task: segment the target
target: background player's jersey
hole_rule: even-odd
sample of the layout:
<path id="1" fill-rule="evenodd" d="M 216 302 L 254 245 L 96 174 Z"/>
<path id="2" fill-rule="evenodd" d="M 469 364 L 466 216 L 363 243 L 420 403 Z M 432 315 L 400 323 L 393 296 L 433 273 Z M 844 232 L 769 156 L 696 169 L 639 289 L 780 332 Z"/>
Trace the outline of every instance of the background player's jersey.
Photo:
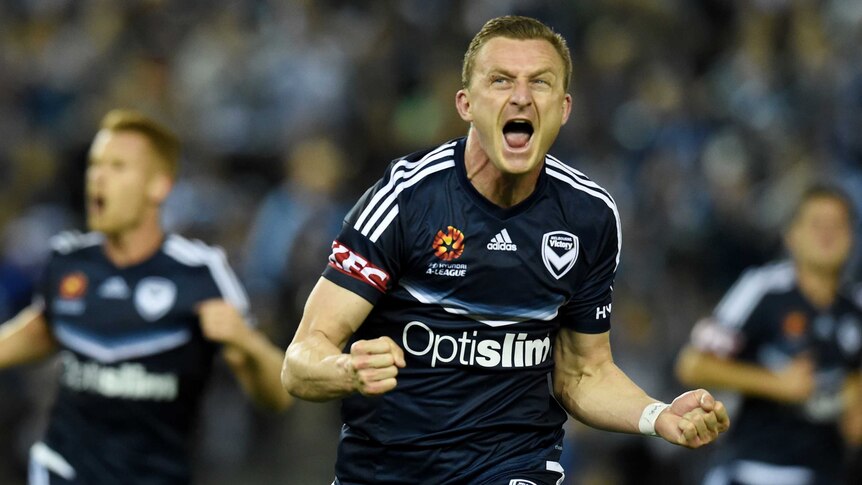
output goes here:
<path id="1" fill-rule="evenodd" d="M 209 375 L 216 346 L 203 338 L 195 306 L 208 298 L 225 298 L 243 313 L 247 312 L 246 296 L 220 250 L 170 234 L 158 252 L 143 263 L 118 269 L 105 256 L 100 235 L 65 233 L 54 238 L 55 252 L 47 268 L 42 287 L 45 316 L 61 349 L 62 371 L 58 396 L 53 406 L 44 443 L 37 444 L 32 453 L 34 463 L 78 483 L 116 483 L 177 484 L 190 482 L 188 448 L 190 433 L 203 388 Z"/>
<path id="2" fill-rule="evenodd" d="M 407 479 L 401 483 L 446 483 L 447 474 L 503 462 L 532 448 L 554 446 L 567 415 L 551 394 L 548 377 L 553 367 L 553 344 L 560 326 L 591 334 L 609 330 L 612 285 L 618 261 L 621 241 L 619 218 L 611 196 L 587 177 L 549 156 L 532 195 L 512 208 L 502 209 L 481 196 L 467 179 L 463 158 L 465 138 L 392 162 L 383 178 L 364 195 L 348 216 L 344 227 L 334 244 L 324 277 L 376 304 L 351 341 L 389 336 L 405 350 L 406 368 L 400 370 L 396 389 L 373 399 L 354 394 L 343 401 L 344 428 L 337 467 L 338 478 L 362 476 L 374 484 Z M 427 461 L 420 465 L 393 455 L 392 450 L 423 449 L 449 450 L 447 457 L 418 453 Z"/>
<path id="3" fill-rule="evenodd" d="M 840 468 L 843 447 L 837 424 L 842 408 L 841 389 L 848 375 L 859 370 L 862 356 L 862 311 L 850 300 L 840 294 L 829 310 L 815 308 L 800 292 L 792 262 L 782 262 L 746 271 L 717 306 L 712 321 L 694 327 L 691 343 L 700 350 L 740 360 L 778 371 L 796 357 L 806 353 L 815 361 L 816 389 L 812 398 L 800 405 L 791 405 L 754 397 L 744 397 L 726 443 L 730 457 L 787 466 L 800 466 L 834 472 Z"/>

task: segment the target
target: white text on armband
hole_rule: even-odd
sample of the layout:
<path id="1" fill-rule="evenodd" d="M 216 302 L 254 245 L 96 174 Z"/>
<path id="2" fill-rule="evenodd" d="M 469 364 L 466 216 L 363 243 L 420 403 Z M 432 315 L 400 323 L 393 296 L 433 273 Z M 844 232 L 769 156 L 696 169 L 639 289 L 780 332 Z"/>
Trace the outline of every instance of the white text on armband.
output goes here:
<path id="1" fill-rule="evenodd" d="M 337 270 L 372 286 L 382 292 L 386 292 L 389 276 L 387 272 L 371 263 L 360 255 L 338 241 L 333 241 L 332 246 L 332 252 L 329 257 L 329 265 Z"/>
<path id="2" fill-rule="evenodd" d="M 438 362 L 448 363 L 458 358 L 457 363 L 467 366 L 514 368 L 538 366 L 549 358 L 551 349 L 550 335 L 546 334 L 544 338 L 528 339 L 528 334 L 508 332 L 502 335 L 502 339 L 494 338 L 481 338 L 478 331 L 464 331 L 458 336 L 438 334 L 425 324 L 418 321 L 413 321 L 405 325 L 402 336 L 403 349 L 415 356 L 431 355 L 431 367 L 436 367 Z M 427 337 L 427 343 L 417 344 L 421 337 L 421 342 Z"/>
<path id="3" fill-rule="evenodd" d="M 60 379 L 63 386 L 78 392 L 91 392 L 105 397 L 135 400 L 170 401 L 176 399 L 178 392 L 178 378 L 175 374 L 167 373 L 148 373 L 143 365 L 135 363 L 124 363 L 116 367 L 102 365 L 96 362 L 80 362 L 73 354 L 67 353 L 63 357 L 63 372 Z"/>

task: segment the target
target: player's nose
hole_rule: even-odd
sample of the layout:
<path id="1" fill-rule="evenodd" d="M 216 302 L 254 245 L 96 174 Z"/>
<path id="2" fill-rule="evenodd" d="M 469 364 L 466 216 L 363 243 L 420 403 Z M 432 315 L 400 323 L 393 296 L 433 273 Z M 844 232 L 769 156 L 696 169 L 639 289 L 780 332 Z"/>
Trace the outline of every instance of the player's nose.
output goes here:
<path id="1" fill-rule="evenodd" d="M 529 84 L 524 81 L 516 81 L 510 99 L 510 103 L 521 108 L 532 104 L 532 94 L 529 88 Z"/>

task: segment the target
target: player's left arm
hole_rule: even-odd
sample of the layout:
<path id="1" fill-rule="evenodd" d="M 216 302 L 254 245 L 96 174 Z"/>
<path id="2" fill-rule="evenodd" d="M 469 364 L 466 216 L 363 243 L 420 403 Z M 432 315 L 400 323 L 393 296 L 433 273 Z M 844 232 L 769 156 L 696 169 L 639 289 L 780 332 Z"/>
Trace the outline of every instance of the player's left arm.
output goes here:
<path id="1" fill-rule="evenodd" d="M 853 447 L 862 446 L 862 372 L 857 371 L 851 374 L 846 378 L 843 390 L 844 412 L 840 424 L 842 434 L 847 444 Z"/>
<path id="2" fill-rule="evenodd" d="M 660 401 L 649 396 L 639 387 L 613 362 L 608 332 L 596 334 L 581 333 L 567 328 L 561 328 L 554 346 L 555 366 L 553 376 L 554 393 L 569 413 L 589 426 L 612 431 L 634 433 L 641 432 L 640 421 L 647 406 Z M 682 394 L 654 420 L 655 433 L 669 442 L 691 448 L 697 448 L 713 441 L 729 427 L 729 418 L 724 405 L 712 397 L 706 390 L 700 389 Z"/>
<path id="3" fill-rule="evenodd" d="M 222 299 L 211 299 L 203 302 L 198 306 L 201 327 L 204 335 L 209 340 L 223 344 L 222 355 L 246 394 L 252 398 L 256 404 L 262 407 L 278 411 L 284 410 L 292 404 L 293 398 L 282 388 L 280 376 L 284 352 L 276 346 L 262 333 L 248 324 L 236 307 Z"/>

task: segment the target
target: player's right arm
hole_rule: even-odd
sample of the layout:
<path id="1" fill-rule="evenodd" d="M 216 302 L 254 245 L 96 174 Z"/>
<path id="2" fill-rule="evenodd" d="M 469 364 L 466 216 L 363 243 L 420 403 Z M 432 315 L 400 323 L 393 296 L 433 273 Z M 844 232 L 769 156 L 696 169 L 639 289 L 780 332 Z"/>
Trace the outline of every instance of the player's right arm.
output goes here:
<path id="1" fill-rule="evenodd" d="M 295 397 L 312 401 L 323 401 L 340 398 L 355 392 L 367 395 L 380 395 L 396 387 L 398 369 L 405 366 L 403 350 L 388 337 L 357 341 L 351 347 L 349 353 L 342 353 L 343 348 L 368 315 L 373 307 L 371 303 L 354 293 L 324 278 L 320 279 L 308 298 L 301 322 L 292 342 L 287 349 L 282 370 L 282 382 L 286 390 Z"/>
<path id="2" fill-rule="evenodd" d="M 340 398 L 356 392 L 370 396 L 383 394 L 395 388 L 398 369 L 405 367 L 404 352 L 391 338 L 384 336 L 373 339 L 356 341 L 346 350 L 347 343 L 367 318 L 374 306 L 389 290 L 399 274 L 405 246 L 402 223 L 407 212 L 399 197 L 408 180 L 416 174 L 415 163 L 400 159 L 388 167 L 385 175 L 363 195 L 347 215 L 341 232 L 333 243 L 327 266 L 308 299 L 297 331 L 285 354 L 281 377 L 284 388 L 294 397 L 312 401 L 322 401 Z"/>
<path id="3" fill-rule="evenodd" d="M 755 362 L 742 359 L 740 355 L 757 353 L 760 343 L 772 339 L 774 330 L 763 322 L 772 318 L 772 314 L 763 303 L 765 297 L 773 288 L 786 286 L 794 277 L 794 271 L 789 262 L 785 262 L 747 270 L 729 290 L 715 309 L 713 317 L 700 320 L 692 329 L 690 343 L 680 352 L 675 369 L 678 379 L 687 385 L 706 386 L 734 391 L 747 395 L 787 403 L 802 403 L 810 397 L 815 387 L 815 366 L 810 357 L 804 354 L 795 357 L 780 369 L 766 368 Z"/>
<path id="4" fill-rule="evenodd" d="M 759 397 L 787 403 L 801 403 L 809 398 L 815 387 L 814 365 L 809 356 L 797 357 L 779 371 L 775 371 L 753 364 L 737 360 L 731 357 L 725 357 L 688 345 L 681 352 L 676 364 L 676 375 L 681 382 L 689 386 L 699 386 L 731 390 L 747 395 Z"/>
<path id="5" fill-rule="evenodd" d="M 0 326 L 0 369 L 33 362 L 40 360 L 54 353 L 58 346 L 50 330 L 40 305 L 35 304 L 26 308 L 13 318 Z"/>

